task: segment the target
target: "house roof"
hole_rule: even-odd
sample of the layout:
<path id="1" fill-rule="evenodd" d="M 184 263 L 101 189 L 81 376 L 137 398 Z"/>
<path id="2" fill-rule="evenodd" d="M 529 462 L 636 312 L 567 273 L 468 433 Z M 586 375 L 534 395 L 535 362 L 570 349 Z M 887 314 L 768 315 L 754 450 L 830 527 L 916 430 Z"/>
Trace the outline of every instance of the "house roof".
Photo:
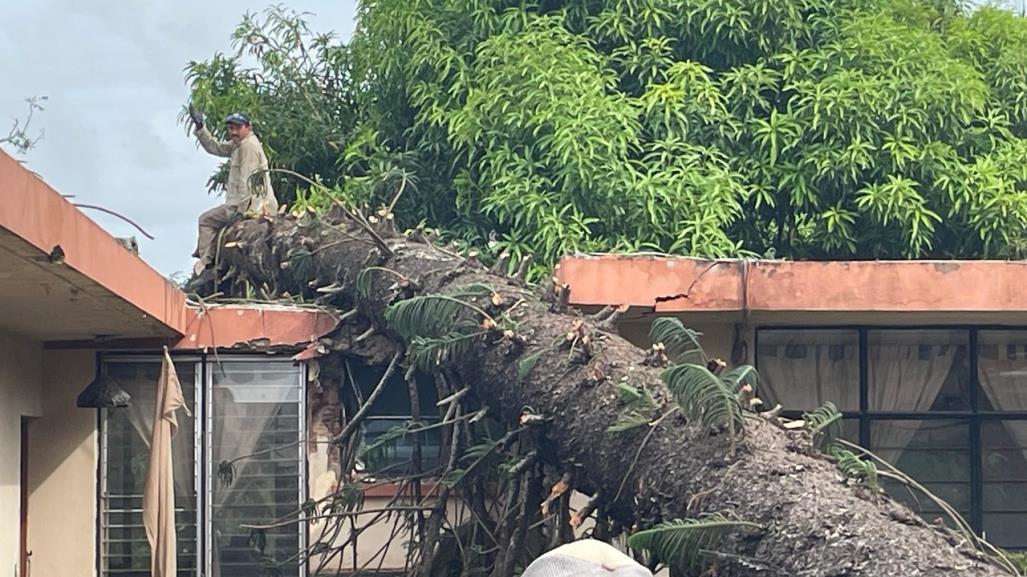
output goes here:
<path id="1" fill-rule="evenodd" d="M 315 340 L 336 325 L 331 314 L 314 309 L 270 305 L 190 306 L 181 290 L 120 243 L 33 172 L 29 171 L 8 155 L 0 151 L 0 330 L 19 333 L 55 346 L 91 347 L 115 345 L 119 348 L 150 347 L 168 343 L 178 349 L 295 347 Z"/>
<path id="2" fill-rule="evenodd" d="M 45 341 L 102 337 L 128 338 L 151 337 L 171 337 L 184 333 L 186 319 L 185 296 L 169 281 L 132 253 L 40 178 L 0 151 L 0 330 L 6 329 Z"/>
<path id="3" fill-rule="evenodd" d="M 556 276 L 571 286 L 571 303 L 581 306 L 624 305 L 651 312 L 715 316 L 749 314 L 768 319 L 788 317 L 795 318 L 797 313 L 816 320 L 821 313 L 875 314 L 884 319 L 910 314 L 933 314 L 939 321 L 967 319 L 1005 324 L 1027 322 L 1027 300 L 1024 295 L 1027 284 L 1027 262 L 991 261 L 812 261 L 712 260 L 641 255 L 576 255 L 562 259 Z"/>

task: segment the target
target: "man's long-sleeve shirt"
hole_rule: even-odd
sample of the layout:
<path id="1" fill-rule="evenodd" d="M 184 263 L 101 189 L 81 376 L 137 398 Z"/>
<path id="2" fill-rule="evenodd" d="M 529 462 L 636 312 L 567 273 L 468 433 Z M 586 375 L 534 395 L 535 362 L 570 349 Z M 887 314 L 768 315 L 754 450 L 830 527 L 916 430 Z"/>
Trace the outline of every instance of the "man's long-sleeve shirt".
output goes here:
<path id="1" fill-rule="evenodd" d="M 202 146 L 209 154 L 229 158 L 229 173 L 226 185 L 225 204 L 232 206 L 242 212 L 252 211 L 256 212 L 273 213 L 277 211 L 278 204 L 273 192 L 268 171 L 269 166 L 268 161 L 258 137 L 252 132 L 237 144 L 230 141 L 218 142 L 204 126 L 194 132 Z"/>

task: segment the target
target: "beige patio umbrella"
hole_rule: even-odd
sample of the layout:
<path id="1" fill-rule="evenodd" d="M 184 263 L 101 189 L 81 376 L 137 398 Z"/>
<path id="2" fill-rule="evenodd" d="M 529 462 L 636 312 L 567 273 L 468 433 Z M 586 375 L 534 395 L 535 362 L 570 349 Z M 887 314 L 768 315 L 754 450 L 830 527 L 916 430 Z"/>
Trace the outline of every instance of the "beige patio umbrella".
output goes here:
<path id="1" fill-rule="evenodd" d="M 161 373 L 158 383 L 147 473 L 144 487 L 143 506 L 143 519 L 147 537 L 151 550 L 151 577 L 175 577 L 177 570 L 177 543 L 175 525 L 175 503 L 172 452 L 172 440 L 178 428 L 176 413 L 181 408 L 190 416 L 176 372 L 167 349 L 165 346 Z"/>

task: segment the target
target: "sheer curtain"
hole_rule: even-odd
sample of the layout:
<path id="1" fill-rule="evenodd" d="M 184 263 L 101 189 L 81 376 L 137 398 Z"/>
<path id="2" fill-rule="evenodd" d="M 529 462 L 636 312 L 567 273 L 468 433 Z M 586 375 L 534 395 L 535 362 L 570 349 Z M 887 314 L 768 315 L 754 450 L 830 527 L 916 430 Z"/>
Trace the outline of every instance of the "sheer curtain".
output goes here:
<path id="1" fill-rule="evenodd" d="M 842 411 L 859 409 L 859 376 L 858 333 L 854 331 L 816 330 L 768 330 L 760 333 L 757 362 L 760 379 L 759 394 L 771 407 L 775 402 L 790 410 L 812 410 L 828 402 L 833 403 Z"/>
<path id="2" fill-rule="evenodd" d="M 1017 411 L 1027 410 L 1027 343 L 1027 335 L 982 331 L 979 337 L 978 357 L 979 377 L 981 387 L 995 411 Z M 1014 426 L 1012 421 L 1003 421 L 1003 425 L 1009 435 L 1023 451 L 1027 459 L 1027 427 Z"/>
<path id="3" fill-rule="evenodd" d="M 870 411 L 895 411 L 926 412 L 931 408 L 949 377 L 959 345 L 952 343 L 944 335 L 940 340 L 926 331 L 903 331 L 903 332 L 872 334 L 868 349 L 868 375 Z M 872 445 L 880 457 L 894 464 L 917 432 L 919 425 L 916 421 L 879 421 L 875 423 Z"/>

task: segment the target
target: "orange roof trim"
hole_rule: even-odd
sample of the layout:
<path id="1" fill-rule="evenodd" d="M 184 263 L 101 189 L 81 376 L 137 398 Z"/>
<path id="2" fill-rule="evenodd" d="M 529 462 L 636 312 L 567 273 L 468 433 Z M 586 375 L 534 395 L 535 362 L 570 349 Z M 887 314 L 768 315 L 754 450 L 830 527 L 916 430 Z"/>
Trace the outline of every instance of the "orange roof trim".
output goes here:
<path id="1" fill-rule="evenodd" d="M 261 347 L 292 346 L 303 346 L 316 341 L 336 328 L 338 321 L 336 317 L 321 310 L 272 305 L 231 305 L 227 306 L 209 306 L 204 309 L 188 308 L 189 319 L 185 336 L 173 347 L 178 350 L 192 350 L 212 348 L 227 349 L 243 347 L 250 345 Z"/>

